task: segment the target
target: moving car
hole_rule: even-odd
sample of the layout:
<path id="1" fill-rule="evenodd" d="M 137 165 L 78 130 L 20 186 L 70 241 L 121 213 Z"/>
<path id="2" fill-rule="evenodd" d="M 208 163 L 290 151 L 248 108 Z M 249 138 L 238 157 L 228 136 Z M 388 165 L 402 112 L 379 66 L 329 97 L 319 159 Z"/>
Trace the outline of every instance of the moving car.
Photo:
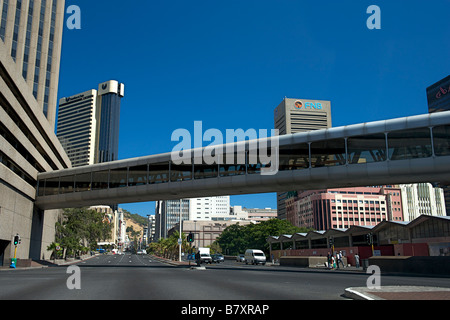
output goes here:
<path id="1" fill-rule="evenodd" d="M 243 254 L 239 254 L 236 259 L 237 262 L 245 262 L 245 255 Z"/>
<path id="2" fill-rule="evenodd" d="M 245 260 L 246 264 L 250 263 L 251 264 L 261 264 L 265 265 L 266 261 L 266 257 L 263 251 L 256 249 L 247 249 L 245 253 Z"/>
<path id="3" fill-rule="evenodd" d="M 212 262 L 217 263 L 224 262 L 224 256 L 221 254 L 213 254 L 212 256 L 211 254 L 212 260 Z"/>

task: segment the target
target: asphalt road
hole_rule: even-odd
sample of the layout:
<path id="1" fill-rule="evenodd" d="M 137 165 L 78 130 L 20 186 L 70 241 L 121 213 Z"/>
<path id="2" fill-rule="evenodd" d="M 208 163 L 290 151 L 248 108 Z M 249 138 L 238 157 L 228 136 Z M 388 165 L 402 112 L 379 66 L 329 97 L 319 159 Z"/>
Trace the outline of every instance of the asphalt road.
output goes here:
<path id="1" fill-rule="evenodd" d="M 229 260 L 217 265 L 207 265 L 204 270 L 181 267 L 175 267 L 157 261 L 146 255 L 126 255 L 100 255 L 76 264 L 79 268 L 79 273 L 68 273 L 68 266 L 52 267 L 36 269 L 14 270 L 0 270 L 0 300 L 183 300 L 187 301 L 214 300 L 240 301 L 273 300 L 346 300 L 343 296 L 345 288 L 365 286 L 369 275 L 363 273 L 305 269 L 274 266 L 253 266 Z M 380 285 L 402 285 L 450 287 L 450 278 L 390 276 L 382 276 Z M 70 285 L 79 284 L 80 289 L 68 289 Z M 73 280 L 76 274 L 80 274 L 77 282 Z"/>

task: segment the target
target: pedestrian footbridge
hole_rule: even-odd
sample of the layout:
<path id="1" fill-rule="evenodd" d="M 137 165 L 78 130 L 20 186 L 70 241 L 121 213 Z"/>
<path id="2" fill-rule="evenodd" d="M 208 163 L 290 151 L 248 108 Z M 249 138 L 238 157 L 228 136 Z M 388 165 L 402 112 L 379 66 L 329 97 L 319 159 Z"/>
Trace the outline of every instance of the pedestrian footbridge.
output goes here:
<path id="1" fill-rule="evenodd" d="M 38 174 L 36 205 L 42 209 L 50 209 L 107 204 L 116 204 L 198 197 L 278 192 L 297 190 L 426 182 L 450 183 L 450 111 L 442 112 L 352 125 L 308 132 L 279 136 L 276 144 L 274 139 L 259 139 L 215 146 L 213 152 L 208 147 L 190 150 L 183 155 L 189 160 L 181 164 L 174 160 L 173 152 Z M 225 161 L 211 164 L 203 157 L 197 158 L 206 151 L 210 154 L 223 153 Z M 267 142 L 272 155 L 277 154 L 277 160 L 274 156 L 269 164 L 263 161 L 263 142 Z M 276 174 L 264 172 L 270 167 L 276 170 Z"/>

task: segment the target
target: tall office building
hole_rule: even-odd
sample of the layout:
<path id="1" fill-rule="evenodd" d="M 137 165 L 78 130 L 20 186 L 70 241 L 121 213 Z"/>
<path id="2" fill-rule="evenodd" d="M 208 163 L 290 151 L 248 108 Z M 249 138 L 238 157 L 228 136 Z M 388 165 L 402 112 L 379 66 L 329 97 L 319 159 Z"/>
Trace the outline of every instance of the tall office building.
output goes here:
<path id="1" fill-rule="evenodd" d="M 429 86 L 426 90 L 428 105 L 428 109 L 429 113 L 432 113 L 444 111 L 450 111 L 450 75 Z M 439 187 L 443 188 L 444 192 L 445 203 L 446 209 L 446 215 L 450 217 L 450 181 L 436 183 Z"/>
<path id="2" fill-rule="evenodd" d="M 0 5 L 0 36 L 8 52 L 16 64 L 18 71 L 26 81 L 38 103 L 40 108 L 48 120 L 51 126 L 54 127 L 56 115 L 57 99 L 63 26 L 64 21 L 65 1 L 55 0 L 1 0 Z"/>
<path id="3" fill-rule="evenodd" d="M 180 200 L 164 200 L 156 201 L 155 206 L 155 214 L 156 222 L 155 239 L 156 241 L 161 238 L 166 238 L 169 230 L 175 226 L 180 220 L 180 211 L 181 209 L 182 221 L 189 220 L 189 199 L 184 199 Z"/>
<path id="4" fill-rule="evenodd" d="M 120 109 L 121 99 L 124 95 L 124 85 L 116 81 L 112 80 L 99 84 L 98 90 L 93 89 L 70 97 L 61 98 L 59 104 L 57 135 L 72 162 L 72 166 L 75 167 L 97 163 L 118 160 L 119 129 Z"/>
<path id="5" fill-rule="evenodd" d="M 429 113 L 444 111 L 450 111 L 450 75 L 437 82 L 430 86 L 426 89 Z"/>
<path id="6" fill-rule="evenodd" d="M 114 161 L 118 159 L 119 131 L 121 98 L 124 97 L 124 84 L 114 81 L 107 81 L 99 85 L 98 93 L 99 97 L 98 103 L 99 117 L 100 121 L 98 125 L 98 133 L 99 137 L 98 146 L 98 162 L 100 163 Z"/>
<path id="7" fill-rule="evenodd" d="M 54 126 L 56 110 L 56 102 L 65 0 L 1 0 L 0 5 L 0 173 L 0 266 L 9 264 L 15 252 L 12 240 L 17 233 L 21 237 L 21 243 L 16 250 L 18 264 L 31 258 L 36 259 L 49 259 L 51 252 L 47 251 L 47 246 L 54 241 L 55 225 L 60 210 L 42 211 L 34 205 L 37 192 L 37 173 L 69 168 L 71 163 L 54 132 Z"/>
<path id="8" fill-rule="evenodd" d="M 275 129 L 279 129 L 279 135 L 331 128 L 332 124 L 331 113 L 331 102 L 322 100 L 298 99 L 285 98 L 274 110 L 274 115 Z M 279 192 L 277 195 L 277 213 L 279 219 L 286 219 L 286 211 L 285 202 L 289 192 Z"/>
<path id="9" fill-rule="evenodd" d="M 404 221 L 412 221 L 421 215 L 444 216 L 446 215 L 446 210 L 444 198 L 444 193 L 442 188 L 434 187 L 429 183 L 418 183 L 416 184 L 406 184 L 400 185 L 403 207 Z"/>
<path id="10" fill-rule="evenodd" d="M 189 220 L 222 220 L 227 218 L 230 214 L 230 196 L 216 196 L 214 197 L 195 198 L 189 199 Z"/>
<path id="11" fill-rule="evenodd" d="M 183 221 L 191 220 L 200 221 L 200 220 L 211 221 L 227 220 L 228 218 L 232 218 L 230 215 L 230 196 L 219 196 L 215 197 L 196 198 L 177 200 L 165 200 L 157 201 L 155 209 L 156 223 L 156 239 L 167 237 L 167 232 L 177 224 L 180 222 L 180 206 L 181 204 L 182 218 Z"/>
<path id="12" fill-rule="evenodd" d="M 93 164 L 96 162 L 97 132 L 97 90 L 90 90 L 83 93 L 73 96 L 60 99 L 58 117 L 57 136 L 70 159 L 73 167 Z"/>

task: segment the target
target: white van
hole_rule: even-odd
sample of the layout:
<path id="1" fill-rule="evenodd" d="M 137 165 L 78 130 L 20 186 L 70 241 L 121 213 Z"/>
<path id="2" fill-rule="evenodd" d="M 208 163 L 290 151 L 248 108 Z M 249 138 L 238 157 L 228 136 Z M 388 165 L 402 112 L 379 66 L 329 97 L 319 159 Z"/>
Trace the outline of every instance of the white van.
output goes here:
<path id="1" fill-rule="evenodd" d="M 255 249 L 247 249 L 245 253 L 245 263 L 248 264 L 248 263 L 255 264 L 263 264 L 263 266 L 266 262 L 266 257 L 263 251 Z"/>

